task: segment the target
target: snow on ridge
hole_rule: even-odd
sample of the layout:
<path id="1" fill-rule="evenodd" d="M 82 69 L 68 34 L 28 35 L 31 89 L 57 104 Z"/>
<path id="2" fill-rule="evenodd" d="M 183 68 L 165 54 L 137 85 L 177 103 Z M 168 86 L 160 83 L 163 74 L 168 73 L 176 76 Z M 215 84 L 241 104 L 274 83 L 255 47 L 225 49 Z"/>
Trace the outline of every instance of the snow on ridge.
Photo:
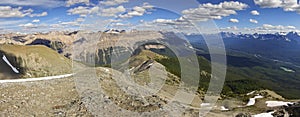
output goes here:
<path id="1" fill-rule="evenodd" d="M 224 106 L 221 106 L 221 110 L 224 111 L 228 111 L 229 109 Z"/>
<path id="2" fill-rule="evenodd" d="M 258 114 L 251 116 L 254 117 L 274 117 L 272 114 L 276 111 L 271 111 L 273 112 L 263 113 Z"/>
<path id="3" fill-rule="evenodd" d="M 20 73 L 17 69 L 17 68 L 12 65 L 6 57 L 7 56 L 3 55 L 2 59 L 8 64 L 15 73 L 19 74 Z"/>
<path id="4" fill-rule="evenodd" d="M 251 95 L 255 93 L 255 91 L 253 91 L 246 94 L 247 95 Z M 256 55 L 255 54 L 255 56 L 256 56 Z"/>
<path id="5" fill-rule="evenodd" d="M 201 103 L 201 107 L 204 106 L 210 106 L 212 104 L 208 103 Z"/>
<path id="6" fill-rule="evenodd" d="M 19 79 L 5 80 L 0 80 L 0 83 L 9 83 L 24 82 L 37 81 L 46 80 L 50 80 L 54 79 L 65 78 L 73 76 L 73 74 L 64 74 L 66 75 L 51 76 L 46 77 L 34 78 L 23 79 Z"/>
<path id="7" fill-rule="evenodd" d="M 267 101 L 265 102 L 267 105 L 267 107 L 273 107 L 284 106 L 288 106 L 288 104 L 294 104 L 292 102 L 288 102 L 278 101 Z"/>
<path id="8" fill-rule="evenodd" d="M 263 96 L 259 95 L 255 96 L 254 98 L 250 98 L 248 104 L 247 102 L 247 106 L 251 106 L 255 104 L 256 101 L 254 100 L 261 98 L 263 98 Z"/>

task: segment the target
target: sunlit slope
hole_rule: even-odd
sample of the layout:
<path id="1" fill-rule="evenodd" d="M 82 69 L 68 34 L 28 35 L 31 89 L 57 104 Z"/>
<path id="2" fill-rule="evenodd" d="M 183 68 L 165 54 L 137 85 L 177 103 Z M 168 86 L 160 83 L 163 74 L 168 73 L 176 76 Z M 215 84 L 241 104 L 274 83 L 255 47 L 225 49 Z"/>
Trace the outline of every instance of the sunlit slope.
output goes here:
<path id="1" fill-rule="evenodd" d="M 71 73 L 71 60 L 68 59 L 62 55 L 59 54 L 53 50 L 44 46 L 34 46 L 12 45 L 6 44 L 4 45 L 0 45 L 0 50 L 1 58 L 0 63 L 1 65 L 0 74 L 0 79 L 14 79 L 18 78 L 37 77 L 47 76 L 58 75 L 69 73 Z M 18 69 L 19 73 L 14 72 L 10 66 L 2 59 L 3 55 L 4 57 L 5 55 L 11 64 L 11 65 Z"/>

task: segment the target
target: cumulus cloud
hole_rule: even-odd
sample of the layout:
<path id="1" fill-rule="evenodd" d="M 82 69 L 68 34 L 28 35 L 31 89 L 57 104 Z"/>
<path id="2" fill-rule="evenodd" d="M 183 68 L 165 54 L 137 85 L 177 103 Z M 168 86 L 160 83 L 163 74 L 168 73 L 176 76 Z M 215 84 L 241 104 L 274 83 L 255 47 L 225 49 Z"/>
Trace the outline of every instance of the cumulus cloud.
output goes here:
<path id="1" fill-rule="evenodd" d="M 152 22 L 159 23 L 174 23 L 175 21 L 171 19 L 156 19 Z"/>
<path id="2" fill-rule="evenodd" d="M 206 21 L 212 19 L 222 19 L 222 18 L 233 14 L 237 14 L 237 11 L 247 9 L 248 5 L 243 3 L 230 1 L 231 2 L 224 2 L 217 4 L 205 3 L 207 4 L 200 4 L 198 8 L 194 8 L 188 9 L 182 11 L 182 16 L 177 19 L 156 19 L 151 22 L 144 22 L 144 26 L 147 27 L 151 28 L 158 27 L 158 30 L 168 29 L 169 31 L 170 27 L 172 27 L 178 31 L 181 31 L 187 33 L 197 33 L 198 31 L 199 30 L 203 33 L 211 33 L 216 31 L 213 28 L 209 29 L 196 29 L 192 22 L 196 21 L 197 22 Z M 235 25 L 234 27 L 230 27 L 230 30 L 236 30 L 238 29 Z M 236 19 L 231 19 L 232 22 L 238 22 L 238 20 Z M 226 29 L 229 30 L 229 28 Z"/>
<path id="3" fill-rule="evenodd" d="M 254 33 L 270 33 L 283 32 L 298 31 L 295 26 L 291 26 L 289 25 L 287 26 L 279 25 L 263 24 L 262 26 L 254 28 L 247 28 L 247 30 L 244 30 L 241 32 L 245 31 L 243 32 Z"/>
<path id="4" fill-rule="evenodd" d="M 253 15 L 260 15 L 260 13 L 256 10 L 252 10 L 250 13 Z"/>
<path id="5" fill-rule="evenodd" d="M 110 17 L 117 16 L 118 13 L 122 13 L 126 11 L 127 10 L 123 7 L 125 6 L 119 6 L 117 7 L 112 7 L 104 9 L 101 9 L 100 15 L 102 16 L 106 16 Z"/>
<path id="6" fill-rule="evenodd" d="M 31 14 L 33 11 L 32 9 L 22 10 L 22 7 L 12 8 L 14 7 L 8 6 L 0 6 L 0 17 L 3 18 L 18 17 L 23 17 Z"/>
<path id="7" fill-rule="evenodd" d="M 59 27 L 60 24 L 60 28 L 61 27 L 66 26 L 80 26 L 80 23 L 84 21 L 84 18 L 80 17 L 78 18 L 73 21 L 63 22 L 59 22 L 61 23 L 57 25 L 52 25 L 58 27 Z"/>
<path id="8" fill-rule="evenodd" d="M 32 27 L 35 26 L 31 23 L 26 23 L 28 24 L 20 25 L 21 26 L 28 27 Z"/>
<path id="9" fill-rule="evenodd" d="M 229 22 L 236 23 L 240 22 L 239 21 L 238 19 L 229 19 Z"/>
<path id="10" fill-rule="evenodd" d="M 2 5 L 8 5 L 23 6 L 32 6 L 47 7 L 51 8 L 63 6 L 64 2 L 65 1 L 57 0 L 1 0 L 0 3 Z"/>
<path id="11" fill-rule="evenodd" d="M 87 16 L 89 14 L 91 14 L 98 13 L 100 8 L 98 6 L 92 7 L 79 6 L 68 10 L 67 9 L 68 15 L 81 15 L 79 16 L 84 17 Z"/>
<path id="12" fill-rule="evenodd" d="M 47 12 L 43 12 L 39 14 L 32 14 L 28 15 L 31 17 L 38 17 L 47 16 L 49 14 Z"/>
<path id="13" fill-rule="evenodd" d="M 281 0 L 254 0 L 254 3 L 264 8 L 274 8 L 281 7 L 283 1 Z"/>
<path id="14" fill-rule="evenodd" d="M 249 19 L 250 22 L 253 23 L 257 24 L 259 22 L 257 20 L 253 19 Z"/>
<path id="15" fill-rule="evenodd" d="M 235 26 L 231 26 L 233 27 L 220 28 L 220 31 L 229 32 L 234 32 L 238 30 L 239 30 L 239 28 Z"/>
<path id="16" fill-rule="evenodd" d="M 269 33 L 286 32 L 292 32 L 290 31 L 299 32 L 299 30 L 297 30 L 295 26 L 290 26 L 276 25 L 266 24 L 262 24 L 264 25 L 254 28 L 249 28 L 245 27 L 243 28 L 238 28 L 234 26 L 232 27 L 220 28 L 220 31 L 228 32 L 239 33 L 239 32 L 247 34 L 260 33 L 268 34 Z"/>
<path id="17" fill-rule="evenodd" d="M 36 23 L 40 22 L 40 20 L 39 19 L 35 19 L 31 22 Z"/>
<path id="18" fill-rule="evenodd" d="M 128 2 L 128 0 L 106 0 L 104 1 L 100 1 L 100 5 L 101 4 L 108 6 L 113 6 L 117 5 Z"/>
<path id="19" fill-rule="evenodd" d="M 19 24 L 23 24 L 29 21 L 22 19 L 20 20 L 0 20 L 0 27 L 2 28 L 3 27 L 8 28 L 6 27 L 18 26 Z"/>
<path id="20" fill-rule="evenodd" d="M 136 16 L 143 16 L 147 11 L 148 10 L 153 8 L 153 6 L 147 3 L 145 3 L 141 6 L 137 6 L 133 7 L 134 8 L 130 11 L 127 12 L 129 13 L 119 15 L 120 18 L 130 18 Z"/>
<path id="21" fill-rule="evenodd" d="M 81 24 L 85 19 L 81 17 L 78 18 L 72 21 L 62 21 L 64 22 L 59 21 L 59 23 L 54 24 L 50 24 L 50 28 L 53 29 L 57 29 L 70 28 L 74 26 L 76 27 L 77 26 L 81 26 Z"/>
<path id="22" fill-rule="evenodd" d="M 71 26 L 69 25 L 74 26 L 79 26 L 80 24 L 79 23 L 74 21 L 69 21 L 71 22 L 62 22 L 59 24 L 64 25 L 68 25 Z"/>
<path id="23" fill-rule="evenodd" d="M 299 0 L 254 0 L 254 3 L 258 5 L 263 8 L 283 8 L 284 11 L 294 11 L 300 14 L 300 5 L 296 2 Z"/>
<path id="24" fill-rule="evenodd" d="M 77 18 L 76 21 L 77 22 L 82 22 L 86 19 L 79 17 L 81 18 Z"/>
<path id="25" fill-rule="evenodd" d="M 279 30 L 292 29 L 296 29 L 296 27 L 294 26 L 287 26 L 277 25 L 263 24 L 262 29 L 269 30 Z"/>
<path id="26" fill-rule="evenodd" d="M 205 21 L 212 19 L 222 19 L 222 17 L 228 16 L 233 14 L 237 14 L 236 10 L 237 11 L 246 9 L 248 6 L 247 4 L 236 1 L 227 1 L 217 4 L 205 3 L 207 4 L 200 4 L 198 8 L 193 8 L 185 10 L 182 11 L 183 17 L 190 19 L 190 20 Z"/>
<path id="27" fill-rule="evenodd" d="M 287 29 L 296 29 L 296 27 L 294 26 L 286 26 Z"/>
<path id="28" fill-rule="evenodd" d="M 67 0 L 66 2 L 66 6 L 69 7 L 76 4 L 82 3 L 87 4 L 89 4 L 89 0 Z"/>
<path id="29" fill-rule="evenodd" d="M 35 17 L 46 16 L 47 14 L 47 12 L 44 12 L 40 14 L 34 14 L 33 11 L 35 10 L 29 9 L 23 10 L 22 7 L 16 7 L 14 8 L 10 6 L 0 6 L 0 18 L 6 18 L 19 17 L 19 18 L 27 16 L 31 17 Z"/>
<path id="30" fill-rule="evenodd" d="M 36 25 L 31 23 L 27 23 L 25 24 L 20 24 L 19 26 L 27 29 L 36 28 L 40 26 L 38 25 Z"/>

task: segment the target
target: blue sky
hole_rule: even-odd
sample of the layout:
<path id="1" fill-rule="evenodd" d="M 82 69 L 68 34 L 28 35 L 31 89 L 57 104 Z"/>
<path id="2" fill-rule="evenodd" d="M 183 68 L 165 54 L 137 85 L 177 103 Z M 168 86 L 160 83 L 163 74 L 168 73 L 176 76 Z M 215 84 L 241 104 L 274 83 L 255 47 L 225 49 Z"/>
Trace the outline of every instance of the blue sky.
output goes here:
<path id="1" fill-rule="evenodd" d="M 2 33 L 11 32 L 45 32 L 50 31 L 90 29 L 93 30 L 105 30 L 107 23 L 111 28 L 134 29 L 132 28 L 143 27 L 157 30 L 164 29 L 164 26 L 176 27 L 181 30 L 188 31 L 192 31 L 191 25 L 186 22 L 206 22 L 211 21 L 215 23 L 219 31 L 225 31 L 251 33 L 257 32 L 262 33 L 269 33 L 295 31 L 299 32 L 300 26 L 299 20 L 300 18 L 300 6 L 297 2 L 297 0 L 197 0 L 112 0 L 105 1 L 93 0 L 11 0 L 9 1 L 0 1 L 0 29 Z"/>

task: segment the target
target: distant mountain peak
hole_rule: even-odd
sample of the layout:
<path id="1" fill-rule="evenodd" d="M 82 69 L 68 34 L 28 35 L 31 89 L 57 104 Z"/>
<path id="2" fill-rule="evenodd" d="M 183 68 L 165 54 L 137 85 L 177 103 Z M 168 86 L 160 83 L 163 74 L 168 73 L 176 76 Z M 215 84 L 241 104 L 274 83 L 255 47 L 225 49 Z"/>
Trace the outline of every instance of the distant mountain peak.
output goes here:
<path id="1" fill-rule="evenodd" d="M 228 38 L 241 39 L 250 39 L 267 40 L 281 40 L 290 42 L 293 41 L 299 43 L 300 43 L 300 34 L 298 32 L 294 32 L 295 31 L 291 32 L 279 32 L 271 34 L 272 33 L 266 34 L 261 34 L 257 33 L 251 34 L 247 34 L 237 33 L 237 34 L 230 32 L 222 32 L 220 33 L 221 35 L 224 39 Z"/>

